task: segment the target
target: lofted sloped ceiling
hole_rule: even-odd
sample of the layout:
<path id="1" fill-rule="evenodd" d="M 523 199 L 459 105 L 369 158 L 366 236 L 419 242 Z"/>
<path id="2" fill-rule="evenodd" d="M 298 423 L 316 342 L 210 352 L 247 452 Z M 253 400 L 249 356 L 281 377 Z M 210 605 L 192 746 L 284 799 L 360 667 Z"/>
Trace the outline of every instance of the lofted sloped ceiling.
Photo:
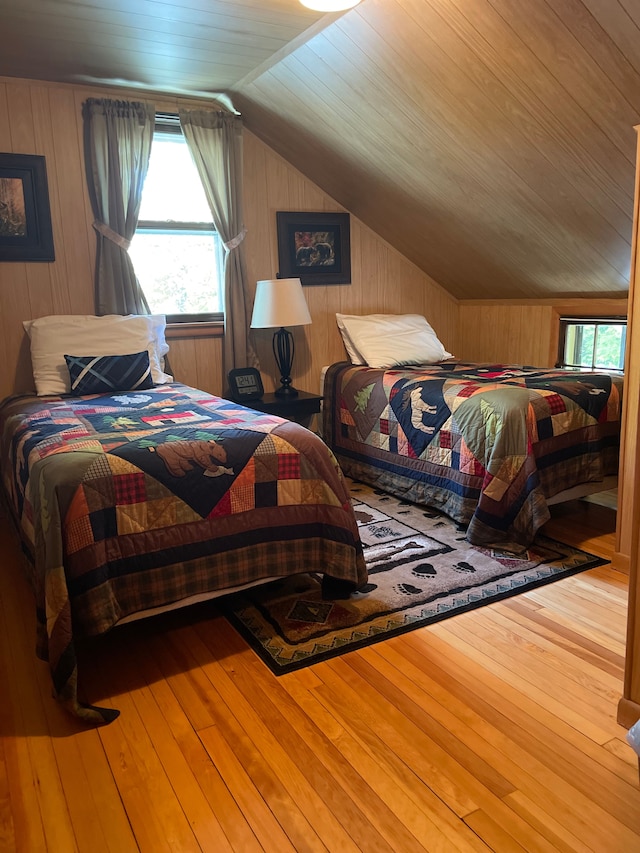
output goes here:
<path id="1" fill-rule="evenodd" d="M 317 21 L 334 19 L 308 9 L 295 0 L 17 0 L 0 0 L 0 75 L 70 82 L 83 82 L 203 96 L 224 91 L 286 46 L 292 44 Z"/>
<path id="2" fill-rule="evenodd" d="M 15 0 L 0 0 L 0 75 L 112 85 L 193 95 L 228 94 L 243 114 L 246 126 L 459 299 L 623 295 L 628 288 L 634 185 L 635 125 L 640 123 L 640 0 L 366 0 L 341 16 L 309 12 L 295 0 Z"/>
<path id="3" fill-rule="evenodd" d="M 635 124 L 640 122 L 640 3 L 635 0 L 367 0 L 267 70 L 241 84 L 234 96 L 248 127 L 458 298 L 501 298 L 617 294 L 628 289 L 634 182 Z"/>

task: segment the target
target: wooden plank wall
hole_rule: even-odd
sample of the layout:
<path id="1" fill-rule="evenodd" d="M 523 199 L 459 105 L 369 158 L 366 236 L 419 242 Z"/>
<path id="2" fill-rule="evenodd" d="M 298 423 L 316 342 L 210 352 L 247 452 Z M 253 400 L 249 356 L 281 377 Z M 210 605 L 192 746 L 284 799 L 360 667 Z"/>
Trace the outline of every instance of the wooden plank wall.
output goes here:
<path id="1" fill-rule="evenodd" d="M 21 321 L 53 313 L 93 314 L 93 286 L 95 241 L 83 165 L 81 104 L 88 97 L 124 97 L 146 99 L 139 93 L 0 77 L 0 151 L 46 156 L 56 257 L 55 263 L 0 263 L 0 355 L 4 367 L 0 375 L 0 397 L 32 388 L 28 344 Z M 336 311 L 354 313 L 380 311 L 425 313 L 449 348 L 456 346 L 457 302 L 435 283 L 352 216 L 352 285 L 306 288 L 313 325 L 297 331 L 298 348 L 293 378 L 299 387 L 316 390 L 322 365 L 345 357 L 333 318 Z M 342 210 L 340 206 L 249 132 L 245 133 L 245 221 L 248 228 L 246 247 L 250 281 L 274 277 L 277 271 L 276 210 Z M 171 341 L 171 364 L 176 378 L 217 394 L 223 390 L 220 337 L 182 337 Z M 270 332 L 256 332 L 266 389 L 272 386 L 274 368 Z M 179 104 L 202 106 L 203 102 L 165 96 L 152 98 L 158 109 L 175 110 Z"/>
<path id="2" fill-rule="evenodd" d="M 319 387 L 320 368 L 346 357 L 335 321 L 335 313 L 420 313 L 426 315 L 445 344 L 455 349 L 458 320 L 458 303 L 434 282 L 353 216 L 351 220 L 351 247 L 352 281 L 351 285 L 311 286 L 304 288 L 313 322 L 311 326 L 295 330 L 297 348 L 294 367 L 294 384 L 312 391 Z M 275 214 L 277 210 L 335 211 L 343 209 L 255 136 L 247 132 L 245 144 L 245 186 L 253 195 L 245 207 L 245 219 L 248 230 L 247 244 L 249 277 L 251 281 L 274 277 L 278 270 Z M 272 331 L 257 329 L 254 333 L 266 384 L 270 387 L 274 365 L 271 350 Z"/>
<path id="3" fill-rule="evenodd" d="M 557 359 L 560 316 L 574 313 L 583 316 L 627 316 L 627 299 L 585 299 L 512 300 L 508 301 L 474 300 L 462 300 L 459 304 L 458 357 L 468 361 L 526 364 L 544 367 L 553 366 Z"/>
<path id="4" fill-rule="evenodd" d="M 0 373 L 0 398 L 16 390 L 28 390 L 32 385 L 27 341 L 21 321 L 51 313 L 92 313 L 95 242 L 83 166 L 81 104 L 89 96 L 143 97 L 137 92 L 125 92 L 0 77 L 0 151 L 46 155 L 56 255 L 55 263 L 0 263 L 0 354 L 5 369 Z M 345 313 L 416 312 L 425 314 L 451 352 L 469 361 L 502 361 L 548 365 L 556 359 L 558 316 L 563 311 L 626 313 L 626 300 L 521 300 L 505 302 L 478 300 L 457 301 L 352 215 L 352 285 L 305 287 L 313 324 L 296 330 L 297 349 L 293 378 L 298 387 L 316 390 L 322 366 L 345 357 L 334 319 L 336 310 Z M 276 210 L 340 210 L 344 209 L 254 135 L 247 131 L 244 144 L 246 249 L 250 283 L 277 275 Z M 218 394 L 223 390 L 220 337 L 182 337 L 171 340 L 171 366 L 178 379 Z M 266 389 L 273 387 L 275 369 L 268 329 L 254 332 Z M 200 106 L 203 102 L 165 96 L 153 99 L 159 109 L 176 110 L 179 103 Z"/>

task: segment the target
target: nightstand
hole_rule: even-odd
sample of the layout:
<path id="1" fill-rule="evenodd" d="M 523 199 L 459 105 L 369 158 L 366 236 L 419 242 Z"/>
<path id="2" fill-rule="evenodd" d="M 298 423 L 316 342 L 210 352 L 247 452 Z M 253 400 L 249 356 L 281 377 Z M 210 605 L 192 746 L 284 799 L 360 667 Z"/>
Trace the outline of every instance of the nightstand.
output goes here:
<path id="1" fill-rule="evenodd" d="M 261 399 L 247 401 L 244 405 L 253 409 L 287 419 L 298 423 L 308 428 L 313 416 L 321 411 L 322 396 L 299 390 L 297 397 L 283 397 L 277 396 L 273 393 L 265 393 Z"/>

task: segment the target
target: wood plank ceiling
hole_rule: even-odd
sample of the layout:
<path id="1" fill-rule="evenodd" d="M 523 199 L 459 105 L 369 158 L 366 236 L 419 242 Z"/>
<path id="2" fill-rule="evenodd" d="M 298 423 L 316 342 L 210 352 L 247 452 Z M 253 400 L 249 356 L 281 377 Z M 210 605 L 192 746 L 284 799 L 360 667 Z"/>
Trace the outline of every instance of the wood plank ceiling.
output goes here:
<path id="1" fill-rule="evenodd" d="M 0 0 L 0 75 L 118 84 L 183 93 L 229 92 L 250 129 L 458 298 L 495 298 L 622 295 L 628 287 L 634 182 L 635 126 L 640 123 L 640 2 L 636 0 L 366 0 L 342 16 L 322 16 L 304 9 L 296 0 L 245 0 L 241 2 L 129 0 L 58 2 Z"/>
<path id="2" fill-rule="evenodd" d="M 250 128 L 460 299 L 613 294 L 628 289 L 635 139 L 632 126 L 640 121 L 640 4 L 635 0 L 367 0 L 257 78 L 242 84 L 235 98 Z"/>
<path id="3" fill-rule="evenodd" d="M 70 82 L 84 82 L 201 95 L 224 91 L 298 37 L 324 15 L 304 7 L 293 0 L 149 0 L 0 0 L 0 75 Z"/>

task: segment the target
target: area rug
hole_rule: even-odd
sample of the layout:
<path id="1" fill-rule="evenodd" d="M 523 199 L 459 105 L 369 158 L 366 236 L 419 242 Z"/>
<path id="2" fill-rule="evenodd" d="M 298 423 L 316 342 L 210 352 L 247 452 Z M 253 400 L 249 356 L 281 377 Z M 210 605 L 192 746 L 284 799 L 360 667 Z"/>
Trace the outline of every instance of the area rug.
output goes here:
<path id="1" fill-rule="evenodd" d="M 534 544 L 519 555 L 470 545 L 466 540 L 464 529 L 443 514 L 395 498 L 365 485 L 351 482 L 351 493 L 369 572 L 369 584 L 346 600 L 323 601 L 319 575 L 297 575 L 221 599 L 220 610 L 277 676 L 473 609 L 606 563 L 601 558 L 538 534 Z"/>

